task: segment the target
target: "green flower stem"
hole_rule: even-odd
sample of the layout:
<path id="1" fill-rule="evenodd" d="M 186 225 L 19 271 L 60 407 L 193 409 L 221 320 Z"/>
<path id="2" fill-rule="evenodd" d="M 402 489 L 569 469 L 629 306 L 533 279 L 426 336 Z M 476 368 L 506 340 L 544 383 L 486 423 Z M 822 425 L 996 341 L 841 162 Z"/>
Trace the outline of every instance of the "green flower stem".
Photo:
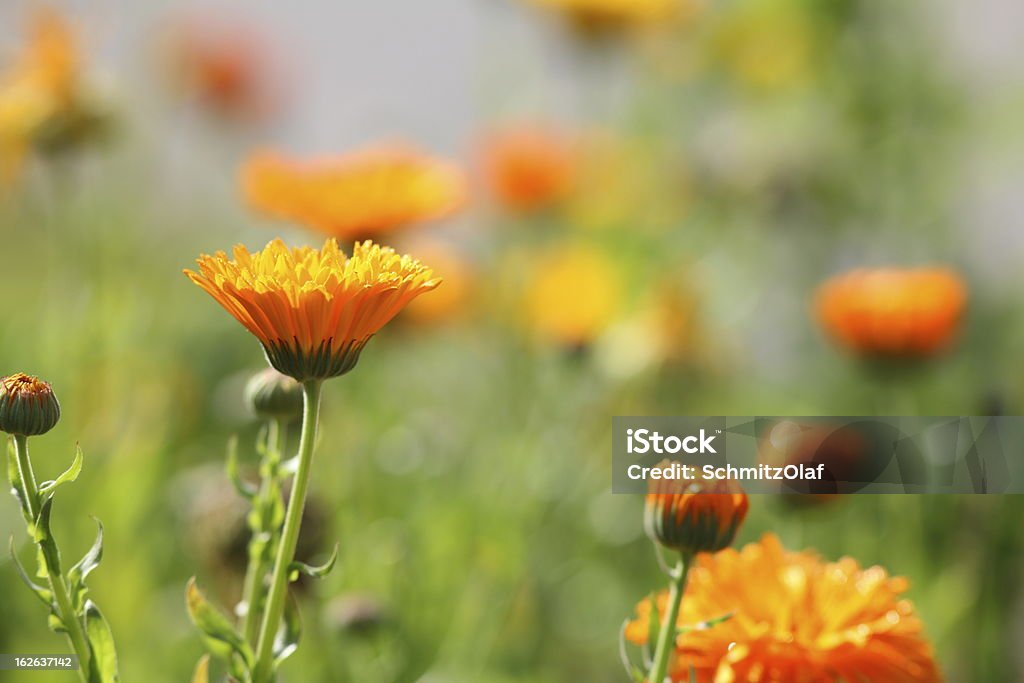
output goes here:
<path id="1" fill-rule="evenodd" d="M 298 456 L 298 466 L 287 509 L 281 539 L 275 561 L 266 609 L 260 629 L 253 672 L 253 683 L 270 683 L 274 680 L 273 663 L 273 644 L 282 619 L 287 594 L 289 566 L 294 559 L 309 480 L 316 436 L 322 380 L 309 380 L 303 383 L 304 406 Z"/>
<path id="2" fill-rule="evenodd" d="M 65 627 L 74 652 L 79 656 L 79 676 L 84 681 L 88 681 L 91 651 L 80 620 L 74 609 L 64 578 L 57 567 L 47 567 L 47 573 L 52 592 L 56 602 L 60 618 Z M 28 451 L 27 437 L 23 435 L 14 435 L 16 457 L 23 486 L 23 491 L 30 516 L 37 521 L 41 505 L 37 486 Z M 45 552 L 41 555 L 46 556 Z"/>
<path id="3" fill-rule="evenodd" d="M 675 645 L 678 618 L 683 595 L 687 582 L 687 578 L 692 561 L 692 556 L 683 554 L 671 574 L 672 581 L 669 599 L 668 610 L 661 624 L 658 641 L 655 650 L 651 672 L 647 683 L 664 683 L 667 673 L 670 657 Z"/>
<path id="4" fill-rule="evenodd" d="M 266 594 L 266 577 L 271 567 L 266 551 L 254 555 L 251 551 L 243 591 L 246 607 L 243 631 L 245 640 L 255 647 Z M 266 454 L 261 466 L 262 477 L 259 491 L 253 504 L 258 507 L 267 505 L 269 496 L 279 495 L 277 481 L 280 462 L 286 443 L 286 423 L 280 419 L 271 419 L 268 425 Z M 252 530 L 254 536 L 261 533 L 269 535 L 274 543 L 277 539 L 277 529 L 262 528 L 263 516 L 261 513 L 261 528 Z"/>

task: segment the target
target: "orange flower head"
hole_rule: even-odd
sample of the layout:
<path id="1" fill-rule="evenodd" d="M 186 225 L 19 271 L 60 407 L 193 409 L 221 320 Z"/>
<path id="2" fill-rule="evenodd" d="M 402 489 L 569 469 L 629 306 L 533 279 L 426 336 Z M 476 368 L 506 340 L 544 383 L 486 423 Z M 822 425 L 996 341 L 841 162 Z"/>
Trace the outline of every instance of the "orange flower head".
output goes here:
<path id="1" fill-rule="evenodd" d="M 263 36 L 253 28 L 242 26 L 235 20 L 230 21 L 211 16 L 187 18 L 176 27 L 168 45 L 168 57 L 173 74 L 183 87 L 216 113 L 238 119 L 263 119 L 279 107 L 279 95 L 274 60 L 269 46 Z"/>
<path id="2" fill-rule="evenodd" d="M 817 291 L 816 304 L 818 317 L 824 329 L 840 343 L 860 354 L 884 356 L 929 356 L 946 347 L 956 331 L 967 300 L 966 286 L 961 278 L 950 270 L 942 268 L 921 268 L 917 269 L 861 269 L 839 275 L 825 282 Z"/>
<path id="3" fill-rule="evenodd" d="M 492 194 L 502 206 L 514 211 L 531 211 L 546 208 L 565 198 L 573 187 L 576 171 L 576 151 L 573 143 L 563 135 L 537 126 L 523 126 L 493 133 L 484 140 L 481 152 L 484 180 Z"/>
<path id="4" fill-rule="evenodd" d="M 49 383 L 23 373 L 17 373 L 0 379 L 0 431 L 18 435 L 28 436 L 41 435 L 51 430 L 58 423 L 61 413 L 59 403 Z"/>
<path id="5" fill-rule="evenodd" d="M 687 481 L 662 479 L 651 481 L 651 489 L 645 500 L 644 527 L 649 537 L 667 548 L 689 555 L 701 552 L 717 552 L 731 545 L 748 511 L 750 501 L 739 485 L 733 480 Z"/>
<path id="6" fill-rule="evenodd" d="M 670 673 L 673 682 L 726 683 L 757 681 L 764 683 L 833 683 L 837 681 L 873 681 L 889 683 L 939 683 L 943 680 L 912 604 L 901 596 L 909 588 L 905 578 L 889 576 L 882 567 L 863 568 L 851 557 L 825 563 L 814 552 L 786 552 L 776 536 L 769 534 L 737 551 L 732 549 L 698 556 L 684 593 L 678 625 L 689 628 L 677 637 Z M 639 646 L 647 642 L 652 608 L 664 617 L 669 595 L 665 590 L 652 600 L 646 599 L 637 605 L 637 617 L 627 625 L 626 638 Z M 697 625 L 731 614 L 731 618 L 704 629 Z"/>
<path id="7" fill-rule="evenodd" d="M 680 0 L 531 0 L 535 5 L 548 9 L 562 12 L 582 27 L 599 29 L 613 27 L 641 25 L 668 21 L 676 17 L 682 9 L 690 9 Z"/>
<path id="8" fill-rule="evenodd" d="M 466 201 L 467 185 L 463 172 L 455 164 L 430 157 L 408 146 L 379 144 L 338 157 L 307 160 L 292 159 L 273 152 L 254 153 L 241 168 L 241 188 L 252 207 L 271 216 L 295 222 L 346 241 L 382 235 L 406 226 L 447 216 L 462 206 Z"/>
<path id="9" fill-rule="evenodd" d="M 232 260 L 223 252 L 198 257 L 199 273 L 185 269 L 186 276 L 201 287 L 259 339 L 273 368 L 299 381 L 331 378 L 351 371 L 367 341 L 414 298 L 440 284 L 430 269 L 408 256 L 398 256 L 392 249 L 365 242 L 356 244 L 351 258 L 342 253 L 334 239 L 328 239 L 320 251 L 308 247 L 290 248 L 277 238 L 260 251 L 251 253 L 240 245 L 234 247 Z"/>
<path id="10" fill-rule="evenodd" d="M 473 304 L 476 276 L 473 266 L 460 251 L 439 242 L 423 242 L 415 244 L 415 253 L 431 264 L 432 269 L 444 282 L 444 287 L 439 289 L 429 297 L 418 298 L 410 304 L 401 318 L 419 325 L 429 326 L 457 320 L 464 317 Z"/>

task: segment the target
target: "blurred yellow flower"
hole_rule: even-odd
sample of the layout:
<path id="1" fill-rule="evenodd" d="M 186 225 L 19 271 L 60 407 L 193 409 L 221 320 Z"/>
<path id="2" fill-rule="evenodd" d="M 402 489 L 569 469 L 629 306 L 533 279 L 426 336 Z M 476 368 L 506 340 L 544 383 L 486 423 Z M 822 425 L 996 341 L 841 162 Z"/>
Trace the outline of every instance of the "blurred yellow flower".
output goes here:
<path id="1" fill-rule="evenodd" d="M 833 683 L 837 681 L 875 681 L 889 683 L 937 683 L 943 680 L 912 604 L 901 596 L 909 586 L 905 578 L 891 576 L 881 567 L 862 568 L 851 557 L 824 563 L 814 552 L 786 552 L 776 536 L 769 534 L 739 550 L 727 549 L 715 554 L 700 555 L 690 573 L 678 622 L 680 627 L 689 627 L 730 614 L 731 618 L 705 629 L 693 628 L 678 635 L 671 671 L 672 682 L 727 683 L 754 681 L 765 683 Z M 637 617 L 627 625 L 626 638 L 637 645 L 647 643 L 651 599 L 645 599 L 637 605 Z M 656 595 L 656 610 L 663 616 L 668 597 L 667 590 Z M 691 668 L 697 677 L 690 679 Z"/>
<path id="2" fill-rule="evenodd" d="M 618 264 L 599 250 L 585 245 L 565 245 L 540 256 L 534 262 L 525 295 L 525 312 L 528 326 L 541 338 L 569 346 L 585 344 L 592 341 L 608 327 L 621 307 L 624 285 Z"/>
<path id="3" fill-rule="evenodd" d="M 484 139 L 480 152 L 483 179 L 491 193 L 505 208 L 515 211 L 528 211 L 546 208 L 565 198 L 572 189 L 577 169 L 576 147 L 573 140 L 561 132 L 538 125 L 522 125 L 492 132 Z"/>
<path id="4" fill-rule="evenodd" d="M 409 256 L 399 256 L 391 249 L 368 242 L 356 244 L 351 259 L 344 254 L 332 238 L 319 251 L 308 247 L 290 248 L 277 238 L 260 251 L 251 253 L 242 245 L 235 246 L 232 260 L 223 252 L 197 258 L 198 273 L 185 269 L 185 274 L 208 293 L 261 341 L 270 364 L 282 373 L 301 381 L 334 377 L 353 369 L 367 341 L 417 296 L 439 285 L 431 270 Z"/>
<path id="5" fill-rule="evenodd" d="M 787 0 L 746 0 L 724 18 L 715 35 L 714 50 L 726 67 L 741 84 L 758 89 L 774 89 L 799 85 L 808 79 L 814 67 L 816 38 L 814 21 L 806 9 Z"/>
<path id="6" fill-rule="evenodd" d="M 59 149 L 77 141 L 98 129 L 102 116 L 83 88 L 80 59 L 74 32 L 69 22 L 53 9 L 40 9 L 32 16 L 28 42 L 21 54 L 0 73 L 0 184 L 13 178 L 29 151 L 36 146 L 51 149 Z"/>
<path id="7" fill-rule="evenodd" d="M 948 346 L 957 329 L 967 302 L 967 290 L 964 281 L 953 271 L 944 268 L 888 269 L 860 269 L 833 277 L 820 287 L 816 296 L 816 308 L 819 321 L 826 331 L 839 342 L 856 352 L 867 355 L 908 356 L 925 356 L 933 354 Z"/>
<path id="8" fill-rule="evenodd" d="M 461 169 L 452 163 L 431 157 L 405 145 L 378 144 L 341 156 L 303 160 L 293 159 L 274 152 L 263 152 L 252 155 L 243 165 L 241 171 L 242 190 L 252 207 L 271 216 L 292 221 L 346 241 L 384 235 L 406 226 L 447 216 L 462 206 L 467 198 L 467 182 Z"/>
<path id="9" fill-rule="evenodd" d="M 409 304 L 402 316 L 402 320 L 424 325 L 439 324 L 464 317 L 471 308 L 476 277 L 473 267 L 458 250 L 439 242 L 415 242 L 413 250 L 420 259 L 431 264 L 431 269 L 444 283 L 444 287 L 438 288 L 431 296 L 417 298 Z"/>
<path id="10" fill-rule="evenodd" d="M 666 21 L 674 18 L 685 9 L 691 9 L 694 3 L 681 0 L 530 0 L 533 4 L 548 9 L 562 12 L 570 18 L 585 27 L 598 27 L 646 24 Z"/>

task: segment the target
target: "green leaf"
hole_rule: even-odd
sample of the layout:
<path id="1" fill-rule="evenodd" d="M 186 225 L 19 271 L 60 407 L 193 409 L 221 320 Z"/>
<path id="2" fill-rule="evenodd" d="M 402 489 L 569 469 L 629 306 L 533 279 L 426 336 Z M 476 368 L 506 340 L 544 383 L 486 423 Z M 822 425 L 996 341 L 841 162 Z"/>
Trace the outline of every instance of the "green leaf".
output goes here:
<path id="1" fill-rule="evenodd" d="M 645 666 L 648 668 L 653 664 L 653 650 L 654 644 L 658 642 L 661 628 L 659 612 L 657 608 L 657 596 L 653 591 L 648 597 L 651 607 L 648 617 L 648 638 L 642 649 Z"/>
<path id="2" fill-rule="evenodd" d="M 209 666 L 210 654 L 204 654 L 197 663 L 192 676 L 191 683 L 209 683 Z"/>
<path id="3" fill-rule="evenodd" d="M 83 455 L 80 446 L 76 445 L 76 454 L 71 466 L 56 479 L 52 481 L 44 482 L 39 488 L 40 494 L 45 494 L 53 491 L 62 484 L 72 482 L 76 480 L 81 471 L 83 463 Z"/>
<path id="4" fill-rule="evenodd" d="M 12 560 L 17 572 L 23 581 L 51 610 L 55 609 L 53 604 L 52 593 L 50 590 L 39 585 L 34 582 L 19 561 L 15 549 L 14 539 L 12 535 L 9 544 L 9 549 Z"/>
<path id="5" fill-rule="evenodd" d="M 643 683 L 645 678 L 643 671 L 632 662 L 626 648 L 625 632 L 631 620 L 626 619 L 623 623 L 620 629 L 618 641 L 620 660 L 627 674 L 634 683 Z"/>
<path id="6" fill-rule="evenodd" d="M 40 549 L 49 576 L 57 577 L 61 575 L 60 562 L 60 554 L 55 541 L 50 531 L 50 517 L 53 499 L 52 495 L 43 498 L 42 506 L 35 524 L 33 536 Z"/>
<path id="7" fill-rule="evenodd" d="M 273 650 L 275 667 L 296 651 L 302 632 L 302 625 L 297 603 L 293 595 L 289 593 L 286 601 L 283 618 L 283 629 L 278 633 Z"/>
<path id="8" fill-rule="evenodd" d="M 113 636 L 108 624 L 98 607 L 91 601 L 87 601 L 85 605 L 85 621 L 86 633 L 91 651 L 89 683 L 116 683 L 120 680 L 118 672 L 118 665 Z"/>
<path id="9" fill-rule="evenodd" d="M 103 526 L 100 520 L 94 517 L 98 527 L 97 535 L 93 544 L 81 560 L 68 571 L 68 579 L 71 586 L 72 595 L 76 609 L 80 609 L 86 592 L 85 579 L 101 562 L 103 551 Z"/>
<path id="10" fill-rule="evenodd" d="M 677 635 L 681 635 L 695 631 L 703 631 L 730 620 L 736 613 L 732 612 L 689 626 L 677 627 Z"/>
<path id="11" fill-rule="evenodd" d="M 226 473 L 237 493 L 247 500 L 251 500 L 256 496 L 257 490 L 252 484 L 244 481 L 239 474 L 237 452 L 237 436 L 232 436 L 228 442 L 226 464 Z"/>
<path id="12" fill-rule="evenodd" d="M 253 654 L 250 647 L 236 630 L 230 620 L 210 603 L 198 588 L 194 577 L 189 580 L 186 591 L 186 603 L 189 614 L 193 622 L 203 633 L 208 646 L 213 653 L 231 661 L 231 653 L 239 654 L 248 670 L 253 666 Z"/>
<path id="13" fill-rule="evenodd" d="M 313 566 L 298 561 L 294 561 L 289 564 L 289 581 L 294 582 L 299 578 L 299 574 L 302 573 L 314 578 L 322 578 L 331 572 L 336 562 L 338 555 L 338 544 L 336 544 L 330 557 L 323 565 Z"/>

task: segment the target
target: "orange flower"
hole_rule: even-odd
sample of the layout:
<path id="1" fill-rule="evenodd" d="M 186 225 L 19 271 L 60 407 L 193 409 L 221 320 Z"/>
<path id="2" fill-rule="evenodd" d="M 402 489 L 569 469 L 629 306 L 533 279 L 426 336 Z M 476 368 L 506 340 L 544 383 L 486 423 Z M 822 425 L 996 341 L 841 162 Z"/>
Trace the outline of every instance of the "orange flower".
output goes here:
<path id="1" fill-rule="evenodd" d="M 378 144 L 339 157 L 302 160 L 288 158 L 273 152 L 256 153 L 245 162 L 241 171 L 241 181 L 245 196 L 254 208 L 272 216 L 293 221 L 346 241 L 384 234 L 405 226 L 446 216 L 465 204 L 467 191 L 464 173 L 454 164 L 430 157 L 408 146 Z"/>
<path id="2" fill-rule="evenodd" d="M 430 263 L 433 271 L 444 280 L 445 286 L 429 297 L 418 298 L 410 304 L 401 318 L 421 325 L 430 325 L 455 320 L 466 314 L 472 303 L 474 289 L 475 273 L 472 266 L 461 253 L 449 246 L 434 242 L 415 244 L 415 253 Z"/>
<path id="3" fill-rule="evenodd" d="M 680 0 L 530 0 L 536 5 L 553 10 L 561 11 L 585 28 L 599 28 L 664 22 L 677 16 L 683 9 L 690 10 L 689 3 L 685 3 Z"/>
<path id="4" fill-rule="evenodd" d="M 813 552 L 786 552 L 775 535 L 766 534 L 762 539 L 741 549 L 699 556 L 689 575 L 678 624 L 689 627 L 730 614 L 731 618 L 705 629 L 695 628 L 678 635 L 671 673 L 672 680 L 693 683 L 730 683 L 755 680 L 764 683 L 835 683 L 839 681 L 870 681 L 889 683 L 938 683 L 943 680 L 912 604 L 901 597 L 909 585 L 903 577 L 890 577 L 882 567 L 862 568 L 850 557 L 832 563 L 824 562 Z M 626 638 L 637 645 L 647 643 L 651 602 L 648 598 L 637 605 L 637 618 L 627 625 Z M 667 591 L 656 596 L 658 613 L 663 615 L 668 598 Z M 688 678 L 691 667 L 697 676 L 693 682 Z"/>
<path id="5" fill-rule="evenodd" d="M 519 211 L 529 211 L 545 208 L 564 198 L 573 187 L 576 170 L 576 154 L 573 143 L 563 135 L 537 126 L 522 126 L 493 133 L 485 139 L 482 148 L 482 166 L 485 181 L 494 197 L 506 208 Z"/>
<path id="6" fill-rule="evenodd" d="M 748 511 L 749 500 L 738 484 L 730 480 L 716 480 L 709 482 L 690 482 L 663 479 L 651 481 L 651 489 L 645 501 L 644 528 L 650 538 L 666 547 L 688 555 L 703 552 L 717 552 L 731 544 Z"/>
<path id="7" fill-rule="evenodd" d="M 852 271 L 832 278 L 819 288 L 816 298 L 817 313 L 822 326 L 838 341 L 856 352 L 867 355 L 928 356 L 947 346 L 956 330 L 967 301 L 966 287 L 962 279 L 951 270 L 940 268 L 914 269 L 865 269 Z"/>
<path id="8" fill-rule="evenodd" d="M 308 247 L 289 248 L 279 238 L 253 254 L 240 245 L 234 248 L 232 261 L 224 252 L 198 258 L 199 273 L 188 270 L 183 271 L 259 339 L 273 368 L 300 381 L 335 377 L 351 370 L 368 340 L 414 298 L 436 287 L 441 281 L 433 278 L 431 270 L 412 258 L 368 242 L 356 244 L 351 259 L 344 254 L 330 238 L 319 251 Z"/>
<path id="9" fill-rule="evenodd" d="M 272 113 L 279 103 L 269 46 L 256 30 L 242 26 L 235 20 L 219 20 L 215 16 L 190 17 L 175 28 L 168 47 L 170 66 L 182 86 L 217 113 L 236 118 L 261 119 Z"/>

